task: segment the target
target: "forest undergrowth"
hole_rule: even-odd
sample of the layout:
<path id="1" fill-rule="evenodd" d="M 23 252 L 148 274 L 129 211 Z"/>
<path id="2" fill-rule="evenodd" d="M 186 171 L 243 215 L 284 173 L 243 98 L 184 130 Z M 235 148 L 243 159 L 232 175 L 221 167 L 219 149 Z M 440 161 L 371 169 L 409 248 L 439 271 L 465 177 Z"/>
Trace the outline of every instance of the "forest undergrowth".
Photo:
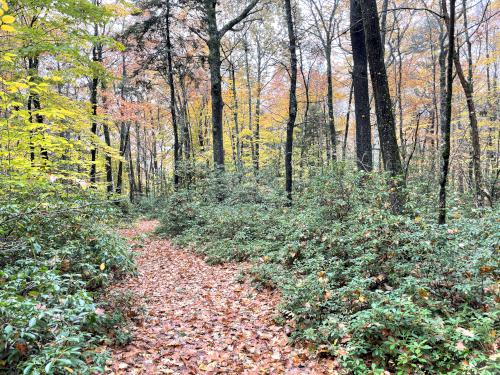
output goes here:
<path id="1" fill-rule="evenodd" d="M 130 247 L 115 231 L 123 212 L 117 204 L 110 204 L 94 191 L 84 191 L 67 186 L 65 191 L 48 185 L 23 186 L 19 191 L 7 185 L 0 196 L 0 324 L 0 374 L 86 374 L 101 373 L 110 354 L 104 349 L 105 345 L 125 344 L 130 338 L 124 327 L 128 306 L 122 295 L 103 299 L 102 293 L 107 285 L 135 272 L 135 264 Z"/>
<path id="2" fill-rule="evenodd" d="M 159 202 L 144 200 L 142 204 L 146 211 L 158 214 L 161 220 L 160 234 L 172 238 L 176 243 L 204 255 L 207 261 L 215 264 L 230 261 L 250 261 L 254 266 L 247 272 L 257 288 L 278 288 L 282 294 L 281 321 L 294 327 L 290 338 L 304 343 L 321 355 L 337 357 L 346 371 L 358 374 L 410 373 L 415 374 L 494 374 L 499 370 L 497 348 L 499 286 L 497 257 L 499 248 L 500 218 L 498 209 L 477 209 L 465 203 L 472 200 L 456 194 L 450 197 L 449 224 L 436 225 L 435 197 L 428 183 L 413 181 L 406 193 L 407 203 L 403 215 L 392 214 L 386 181 L 382 175 L 361 173 L 339 166 L 335 171 L 313 174 L 298 186 L 291 207 L 280 190 L 280 182 L 266 175 L 257 178 L 233 174 L 201 178 Z"/>

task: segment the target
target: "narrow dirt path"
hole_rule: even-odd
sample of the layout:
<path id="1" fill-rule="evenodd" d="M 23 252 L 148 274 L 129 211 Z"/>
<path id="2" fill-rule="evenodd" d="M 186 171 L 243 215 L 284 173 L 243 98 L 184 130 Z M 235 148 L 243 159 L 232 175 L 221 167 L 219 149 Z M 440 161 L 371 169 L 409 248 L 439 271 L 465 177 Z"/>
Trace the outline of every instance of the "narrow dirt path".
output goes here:
<path id="1" fill-rule="evenodd" d="M 141 299 L 146 311 L 143 321 L 133 328 L 134 339 L 127 347 L 113 349 L 112 361 L 108 368 L 108 374 L 335 374 L 334 361 L 328 360 L 315 361 L 309 358 L 306 350 L 290 346 L 283 327 L 274 324 L 273 319 L 279 299 L 278 295 L 269 291 L 257 292 L 247 283 L 237 281 L 238 265 L 209 266 L 199 257 L 189 252 L 174 248 L 168 241 L 149 236 L 139 250 L 138 262 L 139 276 L 126 281 L 114 289 L 131 291 Z M 123 235 L 131 239 L 153 230 L 158 223 L 151 221 L 142 221 L 132 229 L 122 231 Z"/>

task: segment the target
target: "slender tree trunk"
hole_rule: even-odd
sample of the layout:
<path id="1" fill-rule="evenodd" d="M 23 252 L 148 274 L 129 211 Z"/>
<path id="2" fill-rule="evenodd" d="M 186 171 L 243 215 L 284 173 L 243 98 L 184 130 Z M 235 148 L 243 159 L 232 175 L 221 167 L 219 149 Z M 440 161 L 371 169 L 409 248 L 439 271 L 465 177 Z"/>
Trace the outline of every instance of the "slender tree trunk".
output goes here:
<path id="1" fill-rule="evenodd" d="M 255 166 L 256 163 L 256 157 L 254 141 L 253 136 L 254 131 L 253 126 L 253 104 L 252 85 L 250 72 L 249 55 L 249 49 L 247 40 L 244 41 L 245 62 L 246 80 L 248 107 L 248 123 L 249 129 L 252 134 L 250 137 L 250 144 L 252 161 Z"/>
<path id="2" fill-rule="evenodd" d="M 131 150 L 131 148 L 130 131 L 128 131 L 127 136 L 127 144 L 126 159 L 128 160 L 129 168 L 128 166 L 129 192 L 129 198 L 130 202 L 134 202 L 135 200 L 135 195 L 136 189 L 133 162 Z"/>
<path id="3" fill-rule="evenodd" d="M 179 141 L 176 108 L 176 101 L 175 86 L 173 72 L 172 49 L 170 30 L 171 6 L 170 0 L 167 0 L 166 15 L 166 39 L 167 49 L 166 53 L 167 57 L 168 81 L 170 92 L 170 109 L 172 122 L 174 141 L 174 188 L 177 188 L 180 182 L 179 169 Z"/>
<path id="4" fill-rule="evenodd" d="M 260 128 L 261 106 L 262 84 L 262 60 L 260 40 L 258 36 L 256 37 L 257 61 L 257 88 L 256 93 L 255 116 L 255 128 L 253 137 L 254 141 L 255 153 L 254 167 L 255 171 L 258 171 L 260 167 Z"/>
<path id="5" fill-rule="evenodd" d="M 96 122 L 98 104 L 97 99 L 97 94 L 99 79 L 97 76 L 93 76 L 91 83 L 91 88 L 90 103 L 91 105 L 93 118 L 91 126 L 91 130 L 92 134 L 97 135 L 97 120 Z M 90 182 L 94 185 L 96 182 L 96 169 L 97 149 L 94 145 L 91 150 Z M 99 42 L 93 45 L 92 54 L 92 61 L 98 63 L 102 61 L 102 46 Z M 94 24 L 94 35 L 96 38 L 99 34 L 98 24 Z"/>
<path id="6" fill-rule="evenodd" d="M 116 193 L 121 194 L 123 189 L 123 160 L 127 161 L 127 149 L 128 145 L 127 143 L 129 140 L 130 123 L 128 122 L 122 121 L 120 128 L 120 146 L 119 150 L 120 154 L 120 159 L 118 163 Z M 124 53 L 122 53 L 122 77 L 120 90 L 121 106 L 125 101 L 125 88 L 127 83 L 126 58 Z M 120 108 L 121 114 L 123 118 L 123 112 Z"/>
<path id="7" fill-rule="evenodd" d="M 113 175 L 112 164 L 112 158 L 110 154 L 106 152 L 105 158 L 106 162 L 105 163 L 106 181 L 107 185 L 107 192 L 110 196 L 114 191 Z M 111 148 L 111 139 L 110 134 L 109 127 L 105 122 L 103 125 L 103 132 L 106 145 Z M 105 110 L 107 109 L 106 98 L 107 97 L 103 96 L 103 107 Z M 101 87 L 104 91 L 105 87 L 104 84 L 101 81 Z"/>
<path id="8" fill-rule="evenodd" d="M 118 163 L 117 174 L 116 193 L 121 194 L 123 190 L 123 171 L 124 165 L 123 160 L 127 158 L 128 142 L 130 138 L 129 135 L 130 128 L 130 124 L 123 123 L 121 124 L 120 135 L 120 159 Z"/>
<path id="9" fill-rule="evenodd" d="M 393 212 L 399 213 L 403 210 L 404 201 L 401 190 L 402 184 L 403 170 L 399 152 L 395 128 L 395 121 L 392 106 L 386 69 L 384 61 L 383 50 L 381 42 L 380 28 L 376 0 L 361 0 L 361 9 L 365 33 L 367 53 L 370 69 L 370 73 L 375 101 L 378 128 L 379 132 L 381 148 L 385 169 L 390 173 L 391 179 L 391 204 Z"/>
<path id="10" fill-rule="evenodd" d="M 293 143 L 293 133 L 297 111 L 296 84 L 297 86 L 297 67 L 296 44 L 296 37 L 295 33 L 292 13 L 291 0 L 284 0 L 289 42 L 290 64 L 290 79 L 289 102 L 289 116 L 287 124 L 286 135 L 285 158 L 285 188 L 288 199 L 291 203 L 292 195 L 293 174 L 292 165 Z"/>
<path id="11" fill-rule="evenodd" d="M 371 171 L 373 167 L 371 135 L 370 110 L 370 103 L 368 87 L 368 64 L 365 41 L 365 35 L 361 10 L 359 0 L 351 0 L 351 25 L 350 29 L 353 58 L 353 85 L 355 108 L 356 132 L 356 153 L 358 169 L 366 171 Z"/>
<path id="12" fill-rule="evenodd" d="M 142 178 L 141 167 L 140 162 L 141 164 L 140 152 L 141 146 L 139 122 L 137 120 L 135 123 L 136 146 L 136 162 L 137 184 L 137 190 L 140 195 L 142 195 Z"/>
<path id="13" fill-rule="evenodd" d="M 449 51 L 453 51 L 453 58 L 457 74 L 466 98 L 469 118 L 470 133 L 472 145 L 472 167 L 474 178 L 474 187 L 477 206 L 482 206 L 484 193 L 482 186 L 481 154 L 478 122 L 474 99 L 474 91 L 472 67 L 473 66 L 472 55 L 472 44 L 469 37 L 467 14 L 467 3 L 463 0 L 463 8 L 464 30 L 467 48 L 468 66 L 468 73 L 466 77 L 461 64 L 459 52 L 450 48 Z M 445 18 L 449 17 L 445 13 Z"/>
<path id="14" fill-rule="evenodd" d="M 233 117 L 235 129 L 234 139 L 235 147 L 235 163 L 237 171 L 242 169 L 242 162 L 240 134 L 239 124 L 238 117 L 239 105 L 238 101 L 236 85 L 235 68 L 233 63 L 231 63 L 231 74 L 233 102 Z"/>
<path id="15" fill-rule="evenodd" d="M 381 42 L 382 46 L 383 56 L 385 55 L 385 46 L 387 31 L 387 20 L 388 0 L 383 0 L 382 6 L 381 21 Z"/>
<path id="16" fill-rule="evenodd" d="M 305 151 L 305 146 L 306 130 L 308 126 L 310 105 L 310 83 L 310 75 L 311 69 L 306 76 L 305 72 L 304 72 L 302 48 L 299 44 L 300 70 L 300 71 L 304 87 L 306 101 L 304 111 L 302 122 L 302 129 L 300 149 L 299 172 L 300 179 L 303 175 Z"/>
<path id="17" fill-rule="evenodd" d="M 442 159 L 440 183 L 439 198 L 439 211 L 438 224 L 446 224 L 446 215 L 447 211 L 446 206 L 446 188 L 449 170 L 451 123 L 452 108 L 453 86 L 453 55 L 455 40 L 455 0 L 450 0 L 450 11 L 447 22 L 448 22 L 448 61 L 446 78 L 447 80 L 446 85 L 447 89 L 445 113 L 445 121 L 442 127 L 443 138 L 442 151 Z M 442 0 L 442 5 L 443 13 L 446 14 L 446 0 Z"/>
<path id="18" fill-rule="evenodd" d="M 35 122 L 41 126 L 44 122 L 44 118 L 39 112 L 41 109 L 41 105 L 40 98 L 39 94 L 34 92 L 30 91 L 27 104 L 27 108 L 29 113 L 29 119 L 30 123 L 33 123 L 33 119 L 32 110 L 37 111 L 34 117 Z M 28 58 L 28 73 L 30 77 L 29 81 L 32 82 L 38 77 L 39 71 L 39 61 L 38 56 Z M 33 137 L 36 133 L 36 130 L 30 132 L 30 157 L 31 165 L 34 166 L 35 162 L 35 146 L 33 142 Z M 42 146 L 40 150 L 40 155 L 44 160 L 48 160 L 48 152 Z"/>
<path id="19" fill-rule="evenodd" d="M 326 44 L 325 53 L 326 60 L 327 64 L 327 96 L 328 116 L 328 120 L 330 136 L 331 146 L 331 157 L 333 161 L 337 161 L 337 138 L 336 134 L 334 114 L 333 105 L 333 83 L 331 57 L 331 42 L 329 39 Z"/>
<path id="20" fill-rule="evenodd" d="M 353 94 L 353 84 L 352 82 L 350 88 L 349 92 L 349 96 L 348 105 L 346 113 L 346 120 L 345 125 L 344 136 L 342 154 L 342 158 L 345 162 L 346 157 L 347 143 L 349 129 L 350 115 L 352 102 Z M 370 148 L 371 146 L 371 141 L 370 143 Z"/>

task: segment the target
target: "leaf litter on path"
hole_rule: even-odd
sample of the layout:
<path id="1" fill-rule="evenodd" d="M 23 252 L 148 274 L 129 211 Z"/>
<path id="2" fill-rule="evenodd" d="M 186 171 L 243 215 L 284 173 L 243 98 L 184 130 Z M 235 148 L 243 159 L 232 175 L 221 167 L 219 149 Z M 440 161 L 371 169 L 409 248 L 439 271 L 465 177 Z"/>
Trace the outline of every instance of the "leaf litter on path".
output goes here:
<path id="1" fill-rule="evenodd" d="M 175 247 L 167 240 L 148 235 L 138 253 L 138 277 L 130 278 L 112 289 L 132 292 L 141 299 L 146 311 L 143 321 L 132 328 L 133 340 L 128 346 L 112 349 L 112 358 L 107 367 L 107 374 L 316 374 L 337 374 L 337 363 L 332 359 L 313 359 L 306 349 L 291 346 L 284 328 L 275 324 L 272 317 L 276 315 L 279 296 L 275 291 L 257 291 L 247 282 L 237 281 L 237 275 L 240 269 L 249 266 L 240 264 L 209 265 L 200 257 L 190 252 Z M 131 240 L 154 230 L 157 225 L 156 221 L 141 221 L 133 228 L 122 230 L 121 234 Z"/>

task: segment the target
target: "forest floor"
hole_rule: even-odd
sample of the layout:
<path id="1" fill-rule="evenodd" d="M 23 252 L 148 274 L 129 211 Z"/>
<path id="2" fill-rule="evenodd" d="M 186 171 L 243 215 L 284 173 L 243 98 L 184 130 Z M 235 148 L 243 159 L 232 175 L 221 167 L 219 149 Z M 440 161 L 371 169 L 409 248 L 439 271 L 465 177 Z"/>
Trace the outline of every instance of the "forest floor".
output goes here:
<path id="1" fill-rule="evenodd" d="M 272 291 L 257 291 L 246 281 L 242 280 L 240 271 L 249 265 L 241 264 L 209 265 L 199 256 L 188 251 L 174 247 L 168 240 L 158 238 L 151 234 L 158 223 L 154 221 L 140 221 L 133 227 L 120 232 L 136 245 L 138 253 L 137 259 L 139 275 L 128 279 L 113 287 L 112 291 L 132 292 L 144 309 L 144 313 L 131 329 L 134 338 L 128 346 L 112 349 L 112 358 L 107 367 L 107 374 L 336 374 L 337 362 L 331 359 L 314 359 L 306 348 L 290 346 L 285 327 L 275 324 L 273 318 L 277 316 L 278 294 Z"/>

